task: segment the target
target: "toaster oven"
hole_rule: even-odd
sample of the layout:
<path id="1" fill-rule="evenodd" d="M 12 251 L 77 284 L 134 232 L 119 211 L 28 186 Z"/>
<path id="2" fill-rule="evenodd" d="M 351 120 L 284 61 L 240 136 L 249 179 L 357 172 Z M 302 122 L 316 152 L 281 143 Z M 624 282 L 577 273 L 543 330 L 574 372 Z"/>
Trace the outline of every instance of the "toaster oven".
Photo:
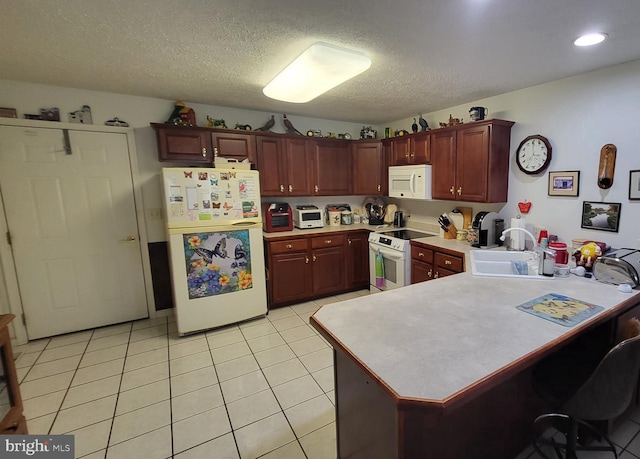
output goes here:
<path id="1" fill-rule="evenodd" d="M 293 230 L 293 225 L 292 210 L 288 203 L 280 202 L 278 203 L 274 203 L 266 204 L 263 215 L 263 227 L 264 231 L 269 233 L 274 232 L 289 231 Z"/>
<path id="2" fill-rule="evenodd" d="M 299 205 L 293 211 L 293 216 L 294 226 L 301 229 L 310 228 L 321 228 L 324 226 L 323 211 L 315 206 L 313 205 Z"/>

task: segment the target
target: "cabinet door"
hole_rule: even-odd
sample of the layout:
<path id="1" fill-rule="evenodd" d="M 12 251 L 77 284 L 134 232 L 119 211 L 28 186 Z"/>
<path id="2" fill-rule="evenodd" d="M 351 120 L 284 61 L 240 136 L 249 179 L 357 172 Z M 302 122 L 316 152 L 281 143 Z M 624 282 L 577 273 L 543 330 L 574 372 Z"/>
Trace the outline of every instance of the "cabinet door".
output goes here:
<path id="1" fill-rule="evenodd" d="M 256 160 L 257 168 L 260 174 L 261 196 L 281 196 L 286 195 L 286 183 L 284 165 L 286 157 L 282 140 L 274 137 L 256 136 Z"/>
<path id="2" fill-rule="evenodd" d="M 411 260 L 411 284 L 427 281 L 433 279 L 433 265 L 429 263 L 425 263 L 417 260 Z"/>
<path id="3" fill-rule="evenodd" d="M 306 251 L 274 254 L 270 257 L 271 262 L 269 267 L 270 275 L 269 279 L 270 305 L 290 302 L 303 299 L 311 296 L 310 260 Z"/>
<path id="4" fill-rule="evenodd" d="M 365 231 L 349 232 L 347 235 L 346 257 L 347 261 L 347 288 L 366 287 L 369 283 L 369 261 L 368 238 L 369 232 Z"/>
<path id="5" fill-rule="evenodd" d="M 490 130 L 489 124 L 482 126 L 475 126 L 458 130 L 456 138 L 456 195 L 459 200 L 475 202 L 487 202 L 489 164 Z"/>
<path id="6" fill-rule="evenodd" d="M 410 147 L 410 159 L 413 164 L 430 164 L 431 162 L 430 133 L 426 132 L 417 134 L 411 136 Z"/>
<path id="7" fill-rule="evenodd" d="M 392 165 L 406 165 L 411 163 L 410 158 L 410 140 L 408 136 L 399 136 L 394 138 L 391 142 L 391 156 Z"/>
<path id="8" fill-rule="evenodd" d="M 214 155 L 229 158 L 236 159 L 240 162 L 247 158 L 250 162 L 255 162 L 255 140 L 253 134 L 241 134 L 216 132 L 212 132 L 211 137 L 212 145 L 214 149 Z"/>
<path id="9" fill-rule="evenodd" d="M 353 184 L 352 194 L 357 195 L 382 195 L 384 176 L 384 165 L 382 147 L 381 142 L 355 141 L 352 146 Z"/>
<path id="10" fill-rule="evenodd" d="M 309 151 L 309 140 L 304 137 L 299 139 L 285 139 L 285 145 L 286 153 L 283 168 L 285 172 L 286 181 L 285 186 L 285 194 L 291 196 L 308 196 L 313 195 L 312 179 L 313 167 L 312 157 Z"/>
<path id="11" fill-rule="evenodd" d="M 432 181 L 432 195 L 434 199 L 456 200 L 455 190 L 456 156 L 456 142 L 455 131 L 446 131 L 432 134 L 431 141 L 431 152 L 433 168 Z"/>
<path id="12" fill-rule="evenodd" d="M 158 157 L 159 161 L 181 162 L 194 163 L 211 163 L 213 160 L 213 153 L 210 140 L 209 131 L 194 129 L 187 127 L 156 127 L 157 140 L 158 146 Z"/>
<path id="13" fill-rule="evenodd" d="M 326 141 L 318 140 L 313 142 L 315 145 L 313 157 L 314 175 L 314 195 L 326 196 L 350 195 L 351 175 L 349 148 L 350 146 L 349 141 L 331 140 Z"/>
<path id="14" fill-rule="evenodd" d="M 346 285 L 344 247 L 330 247 L 312 250 L 312 274 L 313 292 L 314 296 L 319 295 L 331 294 L 346 289 Z"/>

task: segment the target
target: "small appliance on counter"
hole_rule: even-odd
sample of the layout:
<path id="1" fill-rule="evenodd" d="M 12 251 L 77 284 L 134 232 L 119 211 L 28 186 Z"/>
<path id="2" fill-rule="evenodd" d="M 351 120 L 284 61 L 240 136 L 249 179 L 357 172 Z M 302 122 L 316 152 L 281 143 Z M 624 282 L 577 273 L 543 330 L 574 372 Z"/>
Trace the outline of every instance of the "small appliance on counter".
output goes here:
<path id="1" fill-rule="evenodd" d="M 503 245 L 501 240 L 500 242 L 500 237 L 504 229 L 504 220 L 499 218 L 496 212 L 481 211 L 476 214 L 472 223 L 472 228 L 476 235 L 476 240 L 470 245 L 477 248 L 483 247 L 486 248 L 494 247 Z"/>
<path id="2" fill-rule="evenodd" d="M 293 215 L 292 210 L 289 204 L 285 202 L 278 202 L 274 203 L 266 204 L 264 210 L 264 231 L 269 233 L 274 232 L 289 231 L 293 230 Z"/>
<path id="3" fill-rule="evenodd" d="M 636 250 L 627 248 L 623 248 L 597 258 L 593 267 L 593 274 L 596 280 L 606 283 L 617 285 L 628 284 L 633 288 L 637 288 L 640 284 L 640 250 Z"/>
<path id="4" fill-rule="evenodd" d="M 293 218 L 294 226 L 301 229 L 314 228 L 321 228 L 324 226 L 323 211 L 314 205 L 297 205 L 293 212 Z"/>

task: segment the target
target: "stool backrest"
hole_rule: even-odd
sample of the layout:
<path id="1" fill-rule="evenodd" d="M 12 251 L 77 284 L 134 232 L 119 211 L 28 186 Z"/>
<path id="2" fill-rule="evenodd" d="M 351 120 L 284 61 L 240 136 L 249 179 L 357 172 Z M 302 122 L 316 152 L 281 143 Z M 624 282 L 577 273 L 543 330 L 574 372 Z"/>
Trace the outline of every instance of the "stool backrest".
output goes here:
<path id="1" fill-rule="evenodd" d="M 637 387 L 640 370 L 640 335 L 624 340 L 609 351 L 589 378 L 562 407 L 562 412 L 583 420 L 606 420 L 614 418 L 622 414 L 629 406 Z"/>

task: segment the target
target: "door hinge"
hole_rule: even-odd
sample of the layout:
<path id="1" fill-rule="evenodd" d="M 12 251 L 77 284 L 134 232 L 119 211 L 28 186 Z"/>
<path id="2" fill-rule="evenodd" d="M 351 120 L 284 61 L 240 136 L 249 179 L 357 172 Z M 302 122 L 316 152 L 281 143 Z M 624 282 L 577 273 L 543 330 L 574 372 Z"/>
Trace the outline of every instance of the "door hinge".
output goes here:
<path id="1" fill-rule="evenodd" d="M 26 325 L 26 317 L 24 313 L 22 313 L 21 316 L 22 322 L 25 327 L 26 327 L 27 323 Z"/>
<path id="2" fill-rule="evenodd" d="M 9 231 L 6 232 L 7 243 L 10 245 L 12 244 L 11 237 L 11 235 Z"/>

